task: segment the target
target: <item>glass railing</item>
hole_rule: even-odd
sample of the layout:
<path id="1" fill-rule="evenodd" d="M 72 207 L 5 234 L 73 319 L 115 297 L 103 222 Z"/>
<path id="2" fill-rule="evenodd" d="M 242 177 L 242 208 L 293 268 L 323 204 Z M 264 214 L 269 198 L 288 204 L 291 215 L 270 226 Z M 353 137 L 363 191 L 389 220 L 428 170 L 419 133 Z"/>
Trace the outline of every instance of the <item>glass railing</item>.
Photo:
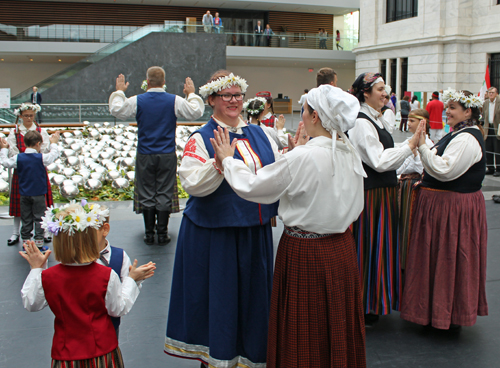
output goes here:
<path id="1" fill-rule="evenodd" d="M 270 35 L 263 35 L 257 36 L 251 32 L 247 33 L 219 27 L 209 27 L 194 23 L 188 23 L 180 21 L 165 21 L 165 24 L 155 24 L 144 27 L 87 25 L 67 25 L 59 24 L 42 26 L 38 25 L 23 27 L 0 24 L 0 41 L 31 41 L 90 42 L 113 43 L 118 41 L 122 42 L 129 37 L 128 41 L 140 38 L 153 31 L 159 31 L 181 33 L 201 33 L 226 34 L 226 46 L 262 46 L 315 49 L 339 50 L 350 51 L 358 45 L 358 38 L 341 38 L 338 47 L 335 38 L 330 36 L 322 37 L 318 34 L 291 32 L 274 32 Z"/>

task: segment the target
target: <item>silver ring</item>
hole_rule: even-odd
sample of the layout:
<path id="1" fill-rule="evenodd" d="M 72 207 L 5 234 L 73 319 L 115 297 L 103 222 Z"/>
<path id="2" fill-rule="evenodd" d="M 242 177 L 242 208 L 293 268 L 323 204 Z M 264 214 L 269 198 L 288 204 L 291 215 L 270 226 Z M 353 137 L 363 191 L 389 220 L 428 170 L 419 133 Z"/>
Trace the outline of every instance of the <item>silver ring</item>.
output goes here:
<path id="1" fill-rule="evenodd" d="M 302 138 L 305 139 L 306 137 L 306 135 L 303 135 Z"/>

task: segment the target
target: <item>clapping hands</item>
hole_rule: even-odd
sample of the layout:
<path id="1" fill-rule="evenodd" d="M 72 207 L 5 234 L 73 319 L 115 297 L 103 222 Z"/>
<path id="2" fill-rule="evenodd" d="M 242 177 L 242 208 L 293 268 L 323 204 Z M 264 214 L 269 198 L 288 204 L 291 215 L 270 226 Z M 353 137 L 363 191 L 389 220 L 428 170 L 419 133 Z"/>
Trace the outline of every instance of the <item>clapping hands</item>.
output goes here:
<path id="1" fill-rule="evenodd" d="M 228 129 L 222 129 L 219 125 L 218 130 L 214 130 L 214 138 L 210 138 L 210 140 L 214 149 L 216 158 L 216 163 L 219 169 L 222 169 L 222 162 L 225 158 L 229 157 L 233 157 L 237 141 L 236 137 L 231 143 Z"/>
<path id="2" fill-rule="evenodd" d="M 288 135 L 289 151 L 296 147 L 297 146 L 304 145 L 310 140 L 310 136 L 308 136 L 305 127 L 304 123 L 301 121 L 296 132 L 295 137 L 292 137 L 289 133 Z"/>

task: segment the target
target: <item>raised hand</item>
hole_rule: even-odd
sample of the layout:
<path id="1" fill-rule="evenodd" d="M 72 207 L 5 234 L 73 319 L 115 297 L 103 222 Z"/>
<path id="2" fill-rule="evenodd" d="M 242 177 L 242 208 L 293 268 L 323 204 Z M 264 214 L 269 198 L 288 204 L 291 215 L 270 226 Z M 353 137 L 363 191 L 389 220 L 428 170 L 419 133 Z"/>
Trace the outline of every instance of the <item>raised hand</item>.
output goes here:
<path id="1" fill-rule="evenodd" d="M 426 124 L 425 120 L 421 120 L 417 129 L 412 137 L 409 142 L 409 147 L 413 150 L 423 144 L 425 144 L 425 128 Z"/>
<path id="2" fill-rule="evenodd" d="M 125 76 L 122 74 L 121 74 L 117 77 L 116 82 L 116 89 L 117 91 L 120 90 L 124 92 L 126 91 L 129 85 L 129 81 L 125 83 Z"/>
<path id="3" fill-rule="evenodd" d="M 284 128 L 286 120 L 283 114 L 280 114 L 278 118 L 276 123 L 276 127 L 278 130 L 282 130 Z"/>
<path id="4" fill-rule="evenodd" d="M 133 263 L 129 268 L 129 277 L 131 277 L 135 281 L 139 281 L 147 279 L 153 276 L 154 275 L 154 271 L 156 268 L 156 264 L 152 262 L 147 262 L 149 263 L 137 267 L 138 262 L 136 258 Z"/>
<path id="5" fill-rule="evenodd" d="M 1 138 L 0 141 L 0 148 L 9 148 L 9 145 L 6 139 L 5 138 Z"/>
<path id="6" fill-rule="evenodd" d="M 48 258 L 51 253 L 51 250 L 46 250 L 45 254 L 41 253 L 37 246 L 36 246 L 34 241 L 27 240 L 24 245 L 25 252 L 19 252 L 22 257 L 27 260 L 31 267 L 31 269 L 39 268 L 43 268 L 44 265 Z"/>
<path id="7" fill-rule="evenodd" d="M 60 132 L 58 131 L 56 132 L 55 133 L 51 135 L 49 139 L 50 143 L 54 144 L 58 142 L 60 138 Z"/>
<path id="8" fill-rule="evenodd" d="M 295 146 L 304 145 L 310 140 L 310 138 L 307 134 L 304 123 L 301 121 L 296 132 L 294 139 Z"/>
<path id="9" fill-rule="evenodd" d="M 222 167 L 222 162 L 225 158 L 229 157 L 233 157 L 237 141 L 236 137 L 231 143 L 228 129 L 222 129 L 219 125 L 218 130 L 214 130 L 214 138 L 210 138 L 210 140 L 214 149 L 216 157 L 216 163 L 220 170 Z"/>
<path id="10" fill-rule="evenodd" d="M 195 91 L 194 83 L 190 77 L 188 77 L 185 79 L 184 90 L 183 88 L 183 92 L 187 97 L 190 93 L 194 93 Z"/>

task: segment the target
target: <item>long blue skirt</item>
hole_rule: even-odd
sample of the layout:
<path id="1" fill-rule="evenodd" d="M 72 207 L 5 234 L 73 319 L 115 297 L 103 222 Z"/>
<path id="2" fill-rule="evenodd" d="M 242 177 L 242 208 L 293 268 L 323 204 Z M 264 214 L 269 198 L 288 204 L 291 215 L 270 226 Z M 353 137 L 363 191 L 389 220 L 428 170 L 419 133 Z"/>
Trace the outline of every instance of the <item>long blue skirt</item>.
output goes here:
<path id="1" fill-rule="evenodd" d="M 264 368 L 266 364 L 267 339 L 273 269 L 273 253 L 272 230 L 270 224 L 251 227 L 205 228 L 196 225 L 185 215 L 181 224 L 175 259 L 165 346 L 165 353 L 175 356 L 203 361 L 211 366 L 228 368 L 235 367 Z"/>

